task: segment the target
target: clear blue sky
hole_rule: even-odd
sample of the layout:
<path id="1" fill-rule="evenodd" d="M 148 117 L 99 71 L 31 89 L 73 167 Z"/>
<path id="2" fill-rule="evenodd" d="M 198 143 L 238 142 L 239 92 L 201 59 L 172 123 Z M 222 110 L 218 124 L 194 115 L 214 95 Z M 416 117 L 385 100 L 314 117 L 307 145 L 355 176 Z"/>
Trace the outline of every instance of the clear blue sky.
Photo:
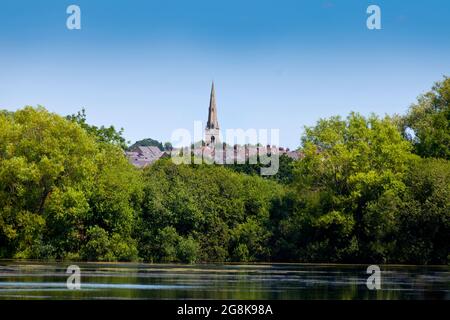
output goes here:
<path id="1" fill-rule="evenodd" d="M 317 119 L 337 114 L 345 115 L 352 110 L 367 114 L 403 113 L 419 94 L 429 89 L 434 82 L 450 74 L 450 1 L 352 0 L 305 1 L 295 0 L 226 0 L 76 1 L 42 1 L 1 0 L 0 5 L 0 107 L 12 110 L 28 105 L 40 104 L 62 115 L 74 113 L 84 107 L 91 123 L 123 127 L 127 139 L 132 141 L 148 137 L 167 141 L 175 128 L 192 129 L 194 120 L 206 120 L 211 80 L 215 81 L 220 126 L 224 128 L 280 128 L 281 144 L 292 148 L 298 146 L 303 126 L 314 124 Z M 369 4 L 378 4 L 382 11 L 382 30 L 371 31 L 366 28 L 366 9 Z M 66 7 L 71 4 L 80 5 L 82 13 L 82 29 L 70 31 L 66 27 Z"/>

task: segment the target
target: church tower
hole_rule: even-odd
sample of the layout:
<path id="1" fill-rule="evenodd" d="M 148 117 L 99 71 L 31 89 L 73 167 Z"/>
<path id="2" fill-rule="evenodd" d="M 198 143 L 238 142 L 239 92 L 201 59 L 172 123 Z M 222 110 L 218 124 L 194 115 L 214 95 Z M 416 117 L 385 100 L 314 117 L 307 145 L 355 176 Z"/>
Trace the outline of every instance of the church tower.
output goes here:
<path id="1" fill-rule="evenodd" d="M 210 102 L 209 106 L 208 119 L 207 124 L 205 130 L 205 141 L 207 146 L 213 146 L 221 141 L 219 139 L 220 131 L 219 126 L 217 118 L 217 111 L 215 95 L 214 81 L 212 85 L 210 97 Z"/>

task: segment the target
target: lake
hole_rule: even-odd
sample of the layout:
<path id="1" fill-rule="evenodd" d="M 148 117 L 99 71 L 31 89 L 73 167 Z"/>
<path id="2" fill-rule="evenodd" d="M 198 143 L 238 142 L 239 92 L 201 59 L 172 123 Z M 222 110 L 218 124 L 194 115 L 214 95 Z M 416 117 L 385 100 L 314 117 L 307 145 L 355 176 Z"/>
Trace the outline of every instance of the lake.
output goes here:
<path id="1" fill-rule="evenodd" d="M 369 276 L 366 272 L 367 265 L 283 264 L 202 264 L 198 265 L 119 263 L 86 263 L 19 261 L 0 261 L 0 299 L 446 299 L 450 299 L 450 266 L 403 266 L 381 265 L 381 290 L 367 290 L 366 281 Z M 66 283 L 69 276 L 66 272 L 68 265 L 77 264 L 81 271 L 81 290 L 68 290 Z"/>

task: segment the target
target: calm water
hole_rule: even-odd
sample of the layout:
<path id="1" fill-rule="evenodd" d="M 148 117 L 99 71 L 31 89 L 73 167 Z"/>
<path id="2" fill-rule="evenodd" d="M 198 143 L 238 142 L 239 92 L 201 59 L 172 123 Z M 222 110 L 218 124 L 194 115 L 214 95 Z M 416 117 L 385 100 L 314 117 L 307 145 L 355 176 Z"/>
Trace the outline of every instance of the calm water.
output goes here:
<path id="1" fill-rule="evenodd" d="M 143 264 L 113 263 L 81 263 L 77 264 L 81 269 L 81 290 L 69 290 L 66 286 L 67 277 L 66 270 L 71 263 L 60 263 L 0 261 L 0 299 L 450 299 L 450 267 L 396 266 L 381 266 L 382 274 L 381 290 L 371 291 L 366 288 L 366 265 L 313 265 L 295 264 L 217 265 L 213 264 L 199 265 Z"/>

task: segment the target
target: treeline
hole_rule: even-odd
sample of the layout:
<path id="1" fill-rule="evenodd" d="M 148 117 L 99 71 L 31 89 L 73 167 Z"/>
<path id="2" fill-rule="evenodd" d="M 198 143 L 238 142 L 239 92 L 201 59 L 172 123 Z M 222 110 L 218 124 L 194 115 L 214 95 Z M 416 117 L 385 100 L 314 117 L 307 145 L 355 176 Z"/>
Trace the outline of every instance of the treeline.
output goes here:
<path id="1" fill-rule="evenodd" d="M 446 264 L 450 260 L 450 79 L 445 78 L 414 103 L 406 115 L 380 118 L 374 115 L 367 117 L 352 112 L 347 118 L 334 117 L 319 120 L 315 126 L 306 128 L 301 141 L 302 160 L 295 161 L 283 156 L 279 173 L 275 177 L 263 178 L 258 175 L 259 166 L 176 165 L 169 159 L 164 159 L 143 170 L 136 169 L 128 163 L 122 152 L 126 145 L 121 133 L 113 128 L 88 126 L 84 112 L 64 118 L 41 108 L 28 107 L 14 112 L 0 111 L 0 258 L 71 259 L 113 261 L 186 262 L 261 261 Z"/>
<path id="2" fill-rule="evenodd" d="M 129 147 L 127 149 L 131 151 L 132 150 L 136 147 L 143 146 L 153 146 L 157 147 L 162 151 L 171 151 L 172 149 L 172 144 L 169 142 L 165 142 L 164 144 L 161 142 L 150 138 L 146 138 L 148 139 L 145 139 L 137 141 Z"/>

